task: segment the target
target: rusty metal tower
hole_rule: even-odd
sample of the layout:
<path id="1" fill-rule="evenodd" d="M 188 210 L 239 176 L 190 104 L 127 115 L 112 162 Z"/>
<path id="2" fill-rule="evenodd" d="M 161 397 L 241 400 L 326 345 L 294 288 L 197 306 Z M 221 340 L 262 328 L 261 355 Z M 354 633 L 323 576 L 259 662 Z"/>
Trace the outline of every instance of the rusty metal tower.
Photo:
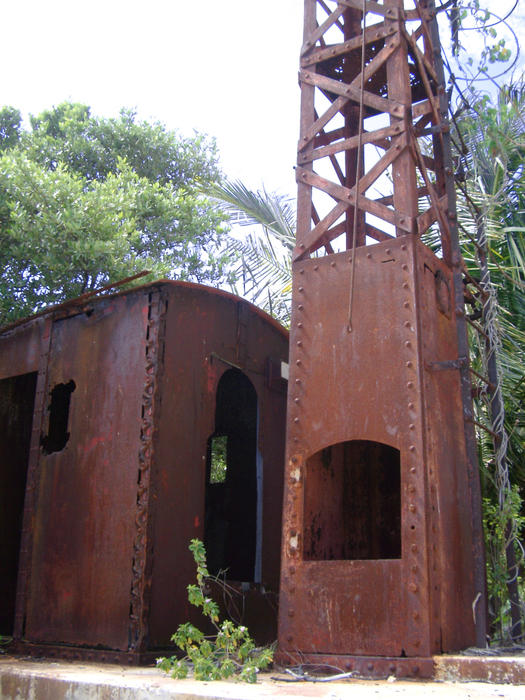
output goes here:
<path id="1" fill-rule="evenodd" d="M 278 653 L 283 661 L 326 663 L 368 675 L 431 675 L 433 654 L 485 642 L 485 586 L 479 486 L 472 415 L 461 263 L 458 241 L 446 95 L 434 5 L 431 1 L 305 0 L 304 41 L 301 52 L 301 124 L 297 166 L 298 196 L 297 244 L 293 258 L 293 303 L 291 328 L 286 473 Z"/>

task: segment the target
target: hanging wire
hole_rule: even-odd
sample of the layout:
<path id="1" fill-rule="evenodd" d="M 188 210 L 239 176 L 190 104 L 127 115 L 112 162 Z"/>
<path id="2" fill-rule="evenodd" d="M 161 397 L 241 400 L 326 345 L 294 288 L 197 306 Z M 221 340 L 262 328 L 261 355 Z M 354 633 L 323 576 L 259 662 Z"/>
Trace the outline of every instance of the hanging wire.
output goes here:
<path id="1" fill-rule="evenodd" d="M 514 4 L 507 14 L 500 18 L 491 11 L 489 11 L 490 15 L 497 18 L 497 21 L 487 25 L 483 25 L 483 29 L 491 28 L 497 26 L 502 23 L 504 23 L 508 26 L 506 21 L 514 12 L 518 5 L 520 0 L 515 0 Z M 453 3 L 449 0 L 449 2 L 439 5 L 437 9 L 438 12 L 444 11 L 448 10 Z M 478 27 L 461 27 L 461 31 L 467 31 L 478 30 Z"/>
<path id="2" fill-rule="evenodd" d="M 366 48 L 365 38 L 366 20 L 366 0 L 363 0 L 362 7 L 362 35 L 361 58 L 360 92 L 359 113 L 358 141 L 357 150 L 355 186 L 355 197 L 353 219 L 352 258 L 350 272 L 350 284 L 347 328 L 347 332 L 352 332 L 352 320 L 355 280 L 357 236 L 358 205 L 359 195 L 359 182 L 361 175 L 362 143 L 364 102 L 363 98 L 364 92 L 364 83 Z"/>

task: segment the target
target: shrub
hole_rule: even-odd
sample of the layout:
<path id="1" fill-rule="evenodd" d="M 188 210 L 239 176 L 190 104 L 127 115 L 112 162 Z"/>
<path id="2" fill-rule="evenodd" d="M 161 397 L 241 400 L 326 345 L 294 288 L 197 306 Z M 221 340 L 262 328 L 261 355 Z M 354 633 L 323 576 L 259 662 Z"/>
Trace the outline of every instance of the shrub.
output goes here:
<path id="1" fill-rule="evenodd" d="M 206 580 L 210 578 L 206 563 L 206 551 L 203 543 L 197 539 L 192 539 L 189 548 L 193 555 L 197 567 L 196 584 L 188 585 L 188 599 L 191 604 L 201 609 L 203 614 L 210 620 L 216 631 L 215 635 L 209 637 L 191 623 L 181 624 L 171 639 L 185 654 L 183 658 L 171 657 L 164 657 L 157 659 L 157 666 L 167 672 L 174 678 L 186 678 L 191 667 L 195 679 L 208 681 L 226 679 L 234 676 L 246 682 L 255 683 L 257 679 L 257 673 L 270 665 L 273 659 L 273 651 L 271 647 L 257 648 L 246 627 L 227 619 L 219 624 L 219 605 L 207 595 Z"/>

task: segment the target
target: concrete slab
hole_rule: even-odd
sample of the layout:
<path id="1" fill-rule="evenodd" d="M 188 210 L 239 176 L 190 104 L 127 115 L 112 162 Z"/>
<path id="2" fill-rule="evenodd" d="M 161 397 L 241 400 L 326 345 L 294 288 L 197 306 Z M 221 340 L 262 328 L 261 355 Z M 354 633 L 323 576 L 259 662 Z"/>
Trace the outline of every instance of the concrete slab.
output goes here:
<path id="1" fill-rule="evenodd" d="M 434 657 L 434 679 L 445 681 L 480 681 L 494 683 L 525 684 L 525 654 L 511 656 L 467 655 L 443 655 Z"/>
<path id="2" fill-rule="evenodd" d="M 239 700 L 254 700 L 260 698 L 272 700 L 321 698 L 325 700 L 369 700 L 379 697 L 383 700 L 420 700 L 424 694 L 426 700 L 440 699 L 449 700 L 493 700 L 497 698 L 524 699 L 525 687 L 517 685 L 472 682 L 468 683 L 403 681 L 373 681 L 353 680 L 325 683 L 292 683 L 271 680 L 271 674 L 264 674 L 256 685 L 228 682 L 199 682 L 191 680 L 173 680 L 156 668 L 135 668 L 113 665 L 59 661 L 39 661 L 5 656 L 0 658 L 0 699 L 5 700 Z"/>

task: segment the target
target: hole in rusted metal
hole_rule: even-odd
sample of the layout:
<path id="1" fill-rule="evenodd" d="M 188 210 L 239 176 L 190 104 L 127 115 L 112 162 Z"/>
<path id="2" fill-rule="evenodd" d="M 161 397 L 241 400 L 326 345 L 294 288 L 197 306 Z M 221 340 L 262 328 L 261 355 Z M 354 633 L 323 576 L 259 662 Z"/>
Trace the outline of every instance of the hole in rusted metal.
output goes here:
<path id="1" fill-rule="evenodd" d="M 363 440 L 355 440 L 336 444 L 319 451 L 307 460 L 305 472 L 304 531 L 303 556 L 305 560 L 343 560 L 396 559 L 401 557 L 401 513 L 400 454 L 398 450 L 385 444 Z"/>
<path id="2" fill-rule="evenodd" d="M 219 381 L 216 398 L 215 430 L 208 440 L 206 474 L 205 541 L 210 573 L 215 574 L 225 570 L 228 580 L 245 581 L 254 581 L 257 543 L 257 394 L 250 380 L 240 370 L 232 369 L 225 372 Z"/>
<path id="3" fill-rule="evenodd" d="M 37 376 L 36 372 L 7 378 L 0 381 L 0 572 L 0 634 L 9 636 L 13 635 L 16 590 L 24 501 Z"/>
<path id="4" fill-rule="evenodd" d="M 76 389 L 75 381 L 71 380 L 67 383 L 63 383 L 55 385 L 51 392 L 51 402 L 49 406 L 49 421 L 48 434 L 41 439 L 41 443 L 44 454 L 49 454 L 63 450 L 69 439 L 70 434 L 67 430 L 68 425 L 71 394 Z"/>

